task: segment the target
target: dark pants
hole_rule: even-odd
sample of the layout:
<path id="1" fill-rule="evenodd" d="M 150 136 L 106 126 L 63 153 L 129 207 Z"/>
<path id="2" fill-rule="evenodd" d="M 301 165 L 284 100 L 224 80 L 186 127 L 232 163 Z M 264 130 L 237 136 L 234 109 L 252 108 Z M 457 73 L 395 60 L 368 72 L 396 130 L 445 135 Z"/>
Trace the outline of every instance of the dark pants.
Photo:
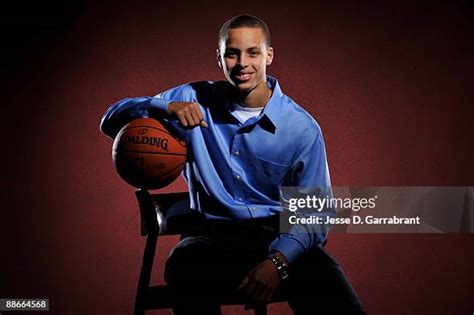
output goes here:
<path id="1" fill-rule="evenodd" d="M 181 240 L 170 253 L 165 266 L 165 280 L 175 291 L 178 302 L 173 309 L 175 314 L 221 314 L 220 307 L 216 302 L 221 295 L 244 294 L 235 290 L 248 272 L 267 257 L 269 244 L 278 236 L 278 219 L 274 217 L 240 222 L 228 222 L 218 221 L 199 224 L 200 228 L 191 233 L 182 235 Z M 361 303 L 339 264 L 327 252 L 320 244 L 312 248 L 290 265 L 289 277 L 281 282 L 275 294 L 286 296 L 295 315 L 314 314 L 364 314 Z"/>

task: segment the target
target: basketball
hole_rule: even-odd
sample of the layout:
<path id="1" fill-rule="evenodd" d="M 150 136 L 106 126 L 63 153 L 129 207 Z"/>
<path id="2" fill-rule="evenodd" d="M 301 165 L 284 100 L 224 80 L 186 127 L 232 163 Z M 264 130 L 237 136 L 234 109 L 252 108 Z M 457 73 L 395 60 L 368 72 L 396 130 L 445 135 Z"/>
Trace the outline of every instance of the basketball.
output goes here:
<path id="1" fill-rule="evenodd" d="M 150 189 L 156 189 L 164 187 L 173 182 L 180 174 L 185 164 L 187 151 L 185 143 L 179 140 L 175 137 L 158 121 L 150 118 L 141 118 L 133 121 L 124 126 L 116 136 L 113 145 L 112 156 L 115 168 L 122 179 L 131 185 L 137 188 Z"/>

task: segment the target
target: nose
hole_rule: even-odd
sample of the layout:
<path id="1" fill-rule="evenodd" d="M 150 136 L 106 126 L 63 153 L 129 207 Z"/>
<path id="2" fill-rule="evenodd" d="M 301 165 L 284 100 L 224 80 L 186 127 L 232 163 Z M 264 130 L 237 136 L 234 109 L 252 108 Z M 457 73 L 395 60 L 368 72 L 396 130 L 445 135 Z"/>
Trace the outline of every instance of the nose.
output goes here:
<path id="1" fill-rule="evenodd" d="M 244 55 L 246 54 L 240 54 L 239 58 L 238 59 L 238 63 L 241 67 L 245 68 L 248 64 L 248 58 Z"/>

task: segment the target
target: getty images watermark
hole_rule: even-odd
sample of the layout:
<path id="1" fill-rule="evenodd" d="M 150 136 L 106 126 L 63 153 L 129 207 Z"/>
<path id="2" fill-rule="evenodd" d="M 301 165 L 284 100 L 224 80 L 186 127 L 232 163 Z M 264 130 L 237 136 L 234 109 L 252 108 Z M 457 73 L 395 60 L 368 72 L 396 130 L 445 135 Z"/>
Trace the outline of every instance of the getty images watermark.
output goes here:
<path id="1" fill-rule="evenodd" d="M 473 192 L 473 187 L 335 187 L 331 189 L 316 187 L 309 188 L 293 187 L 282 187 L 281 203 L 285 209 L 281 216 L 280 225 L 283 230 L 299 225 L 310 226 L 309 230 L 314 231 L 318 229 L 326 230 L 330 227 L 336 231 L 365 233 L 369 232 L 388 233 L 432 233 L 455 232 L 472 232 L 473 204 L 472 200 Z"/>
<path id="2" fill-rule="evenodd" d="M 377 196 L 370 198 L 349 198 L 325 197 L 321 198 L 313 195 L 314 196 L 307 196 L 304 198 L 290 198 L 289 203 L 288 210 L 294 213 L 289 218 L 289 224 L 296 224 L 369 224 L 420 224 L 420 216 L 410 217 L 399 217 L 395 215 L 388 217 L 375 217 L 371 215 L 364 216 L 356 215 L 347 218 L 341 217 L 335 217 L 332 215 L 318 216 L 320 215 L 311 215 L 307 217 L 298 217 L 297 213 L 303 209 L 313 209 L 319 213 L 325 208 L 340 209 L 350 209 L 353 211 L 358 212 L 365 209 L 376 209 L 376 204 Z"/>

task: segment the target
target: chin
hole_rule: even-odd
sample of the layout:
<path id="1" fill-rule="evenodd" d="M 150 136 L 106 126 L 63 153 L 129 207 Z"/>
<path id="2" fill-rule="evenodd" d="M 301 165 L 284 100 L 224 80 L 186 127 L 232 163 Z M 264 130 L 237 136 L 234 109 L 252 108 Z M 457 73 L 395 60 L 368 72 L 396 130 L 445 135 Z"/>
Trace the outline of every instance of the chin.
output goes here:
<path id="1" fill-rule="evenodd" d="M 251 82 L 244 82 L 246 83 L 234 84 L 234 85 L 236 89 L 240 92 L 245 93 L 251 92 L 255 87 Z"/>

